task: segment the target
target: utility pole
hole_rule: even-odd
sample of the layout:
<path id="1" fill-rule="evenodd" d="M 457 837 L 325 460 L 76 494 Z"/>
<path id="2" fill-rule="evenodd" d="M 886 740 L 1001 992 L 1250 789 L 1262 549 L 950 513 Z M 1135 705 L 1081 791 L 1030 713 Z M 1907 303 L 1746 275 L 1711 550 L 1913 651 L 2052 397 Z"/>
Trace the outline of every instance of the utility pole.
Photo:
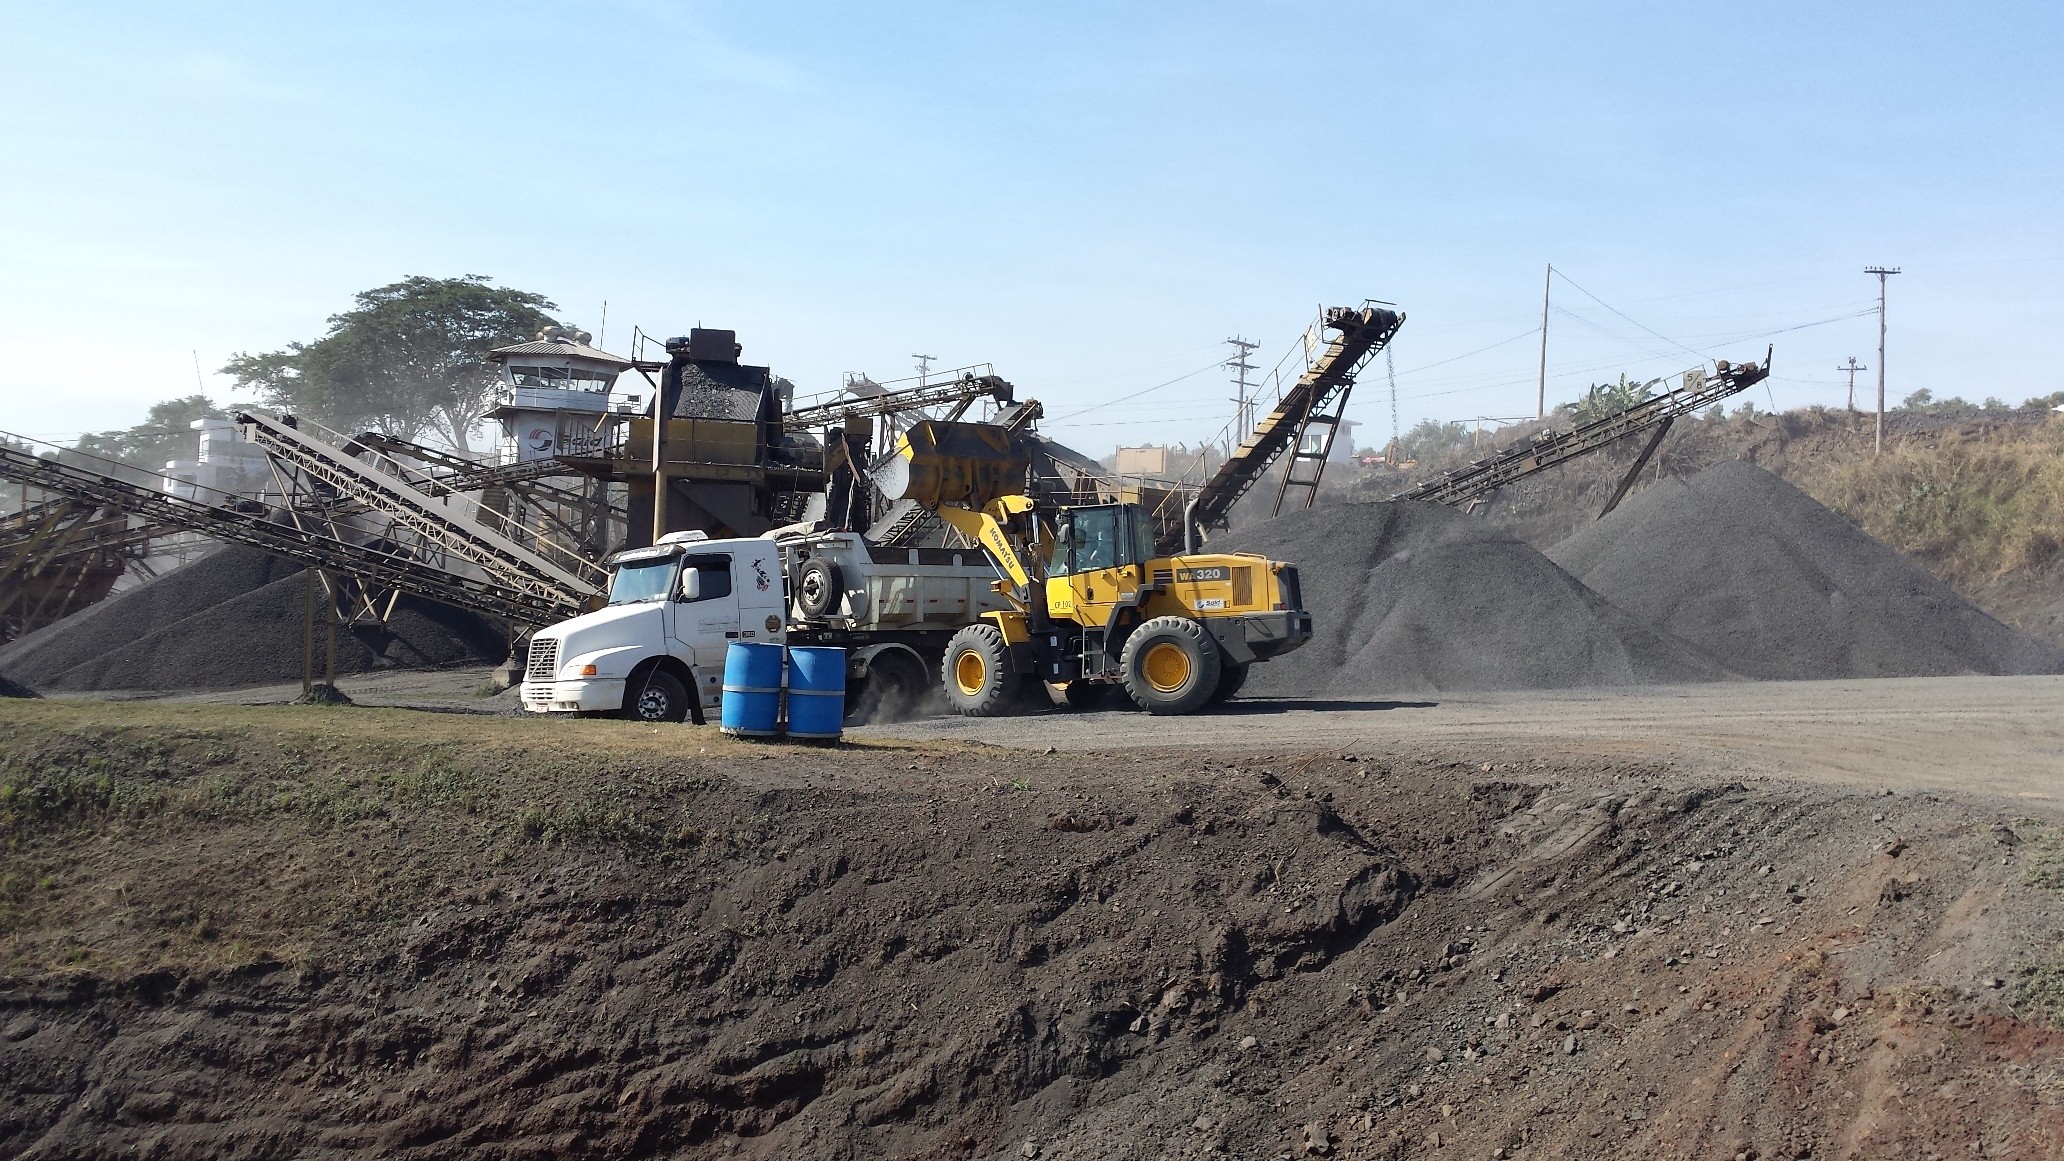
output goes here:
<path id="1" fill-rule="evenodd" d="M 1221 365 L 1235 372 L 1236 397 L 1232 401 L 1236 403 L 1234 447 L 1252 434 L 1254 423 L 1254 401 L 1250 395 L 1248 375 L 1256 368 L 1248 362 L 1248 355 L 1258 348 L 1258 344 L 1236 336 L 1225 340 L 1226 344 L 1235 348 L 1236 354 Z"/>
<path id="2" fill-rule="evenodd" d="M 1853 355 L 1848 358 L 1847 366 L 1837 366 L 1837 372 L 1847 372 L 1847 410 L 1855 412 L 1854 399 L 1854 376 L 1857 371 L 1870 369 L 1859 364 Z"/>
<path id="3" fill-rule="evenodd" d="M 1545 418 L 1545 369 L 1548 334 L 1549 310 L 1549 299 L 1553 273 L 1552 264 L 1548 264 L 1544 276 L 1544 284 L 1539 371 L 1537 383 L 1537 421 Z"/>
<path id="4" fill-rule="evenodd" d="M 918 384 L 920 388 L 925 387 L 929 369 L 929 363 L 934 360 L 935 356 L 919 354 L 914 354 L 910 357 L 918 360 L 916 367 L 918 374 Z"/>
<path id="5" fill-rule="evenodd" d="M 1874 454 L 1882 454 L 1885 404 L 1885 351 L 1886 329 L 1886 280 L 1888 276 L 1900 273 L 1900 268 L 1892 267 L 1873 266 L 1865 269 L 1865 273 L 1877 276 L 1880 283 L 1879 319 L 1880 327 L 1877 373 L 1877 410 L 1874 443 Z"/>

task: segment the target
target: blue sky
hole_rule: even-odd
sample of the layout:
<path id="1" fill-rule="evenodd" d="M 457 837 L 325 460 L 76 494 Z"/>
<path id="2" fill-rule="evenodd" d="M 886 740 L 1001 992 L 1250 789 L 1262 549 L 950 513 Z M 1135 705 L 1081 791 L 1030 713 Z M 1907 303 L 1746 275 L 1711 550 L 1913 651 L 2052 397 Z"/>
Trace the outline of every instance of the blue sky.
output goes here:
<path id="1" fill-rule="evenodd" d="M 1758 406 L 1841 402 L 1841 359 L 1876 365 L 1873 263 L 1893 264 L 1889 390 L 2022 398 L 2053 391 L 2064 168 L 2064 6 L 2050 3 L 1809 5 L 1199 3 L 1190 5 L 750 4 L 33 4 L 0 2 L 0 319 L 24 357 L 0 366 L 0 428 L 51 437 L 136 422 L 152 401 L 195 389 L 195 354 L 212 395 L 227 356 L 314 337 L 355 291 L 413 274 L 483 273 L 556 300 L 569 320 L 624 346 L 632 326 L 674 334 L 695 323 L 736 328 L 748 354 L 814 392 L 849 370 L 900 378 L 920 351 L 946 365 L 988 361 L 1058 418 L 1048 429 L 1082 448 L 1211 436 L 1229 416 L 1222 339 L 1243 333 L 1273 365 L 1320 305 L 1390 299 L 1410 316 L 1394 348 L 1402 422 L 1532 412 L 1543 263 L 1565 272 L 1549 327 L 1550 405 L 1596 380 L 1674 373 L 1700 353 L 1743 359 L 1776 342 L 1778 371 Z M 1351 408 L 1367 444 L 1388 437 L 1387 388 L 1379 362 Z"/>

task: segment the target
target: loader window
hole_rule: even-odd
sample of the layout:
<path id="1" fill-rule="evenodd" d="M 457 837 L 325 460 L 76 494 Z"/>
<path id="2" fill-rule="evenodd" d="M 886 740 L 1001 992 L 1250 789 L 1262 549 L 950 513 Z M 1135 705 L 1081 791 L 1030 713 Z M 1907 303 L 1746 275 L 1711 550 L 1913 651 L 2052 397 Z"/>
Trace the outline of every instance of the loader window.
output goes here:
<path id="1" fill-rule="evenodd" d="M 1155 557 L 1155 540 L 1151 524 L 1142 508 L 1127 507 L 1124 511 L 1126 524 L 1130 531 L 1131 557 L 1125 563 L 1143 565 Z"/>
<path id="2" fill-rule="evenodd" d="M 1117 567 L 1119 563 L 1120 528 L 1119 509 L 1101 507 L 1078 509 L 1072 514 L 1071 537 L 1073 548 L 1073 572 L 1080 573 Z"/>

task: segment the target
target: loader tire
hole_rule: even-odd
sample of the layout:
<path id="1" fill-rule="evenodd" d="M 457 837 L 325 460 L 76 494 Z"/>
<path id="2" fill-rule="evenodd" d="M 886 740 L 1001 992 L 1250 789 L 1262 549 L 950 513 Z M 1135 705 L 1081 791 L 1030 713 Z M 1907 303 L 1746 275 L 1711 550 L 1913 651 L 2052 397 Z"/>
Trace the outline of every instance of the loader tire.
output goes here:
<path id="1" fill-rule="evenodd" d="M 1012 670 L 1009 653 L 1000 630 L 990 623 L 966 626 L 954 634 L 944 653 L 941 688 L 948 705 L 961 716 L 991 717 L 1017 713 L 1026 708 L 1026 679 Z"/>
<path id="2" fill-rule="evenodd" d="M 1210 702 L 1219 684 L 1224 666 L 1218 648 L 1200 622 L 1186 617 L 1164 615 L 1145 622 L 1128 637 L 1121 655 L 1121 671 L 1126 692 L 1139 707 L 1155 715 L 1178 715 L 1194 712 Z"/>
<path id="3" fill-rule="evenodd" d="M 1210 704 L 1216 705 L 1230 700 L 1236 696 L 1248 677 L 1250 666 L 1226 664 L 1222 666 L 1220 679 L 1209 700 Z"/>

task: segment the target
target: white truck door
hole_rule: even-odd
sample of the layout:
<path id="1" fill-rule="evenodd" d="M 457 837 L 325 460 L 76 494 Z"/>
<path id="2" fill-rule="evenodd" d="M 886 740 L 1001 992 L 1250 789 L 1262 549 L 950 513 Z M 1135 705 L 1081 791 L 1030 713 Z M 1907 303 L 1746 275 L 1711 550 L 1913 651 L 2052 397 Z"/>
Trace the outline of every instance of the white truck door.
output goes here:
<path id="1" fill-rule="evenodd" d="M 695 600 L 677 599 L 668 603 L 668 652 L 688 663 L 694 669 L 699 699 L 707 709 L 720 701 L 724 654 L 729 641 L 740 639 L 741 621 L 733 558 L 730 553 L 692 553 L 683 557 L 677 596 L 687 593 L 689 575 L 695 576 Z"/>

